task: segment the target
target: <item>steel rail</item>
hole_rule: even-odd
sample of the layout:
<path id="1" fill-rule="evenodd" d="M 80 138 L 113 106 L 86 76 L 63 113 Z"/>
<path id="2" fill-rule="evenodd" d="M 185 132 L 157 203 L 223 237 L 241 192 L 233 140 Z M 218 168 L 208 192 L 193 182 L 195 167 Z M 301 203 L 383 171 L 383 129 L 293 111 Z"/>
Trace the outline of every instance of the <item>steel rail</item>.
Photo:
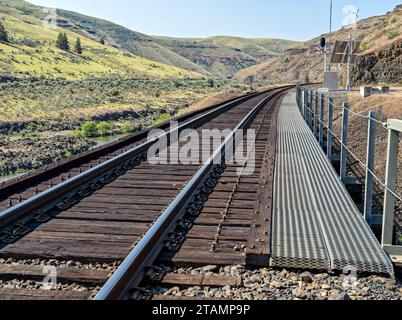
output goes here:
<path id="1" fill-rule="evenodd" d="M 161 135 L 115 157 L 59 184 L 8 209 L 0 213 L 0 229 L 3 229 L 11 224 L 21 221 L 26 218 L 29 218 L 37 212 L 45 213 L 55 207 L 62 200 L 68 196 L 74 196 L 77 190 L 81 187 L 92 182 L 96 182 L 108 173 L 131 160 L 136 158 L 145 152 L 161 138 L 167 137 L 169 146 L 171 135 L 182 132 L 184 130 L 206 122 L 244 102 L 253 98 L 271 91 L 273 89 L 255 93 L 238 98 L 224 104 L 181 125 Z"/>
<path id="2" fill-rule="evenodd" d="M 211 170 L 216 166 L 217 160 L 220 165 L 224 161 L 228 161 L 225 154 L 227 146 L 234 143 L 236 134 L 241 130 L 247 127 L 266 103 L 275 96 L 294 86 L 287 86 L 279 89 L 258 103 L 231 133 L 220 146 L 204 164 L 175 199 L 156 221 L 139 242 L 111 277 L 94 298 L 96 300 L 123 300 L 130 299 L 130 289 L 139 285 L 144 275 L 144 269 L 151 265 L 158 255 L 162 247 L 164 239 L 172 230 L 175 226 L 174 223 L 180 219 L 183 214 L 182 210 L 188 202 L 192 199 L 194 192 L 203 182 L 207 177 Z"/>
<path id="3" fill-rule="evenodd" d="M 71 157 L 71 158 L 54 163 L 5 182 L 0 183 L 0 192 L 2 197 L 6 196 L 10 196 L 27 187 L 41 179 L 45 179 L 49 176 L 60 174 L 65 170 L 71 169 L 87 161 L 100 157 L 109 152 L 116 151 L 130 144 L 146 138 L 149 132 L 154 129 L 159 129 L 166 130 L 169 126 L 171 121 L 176 121 L 180 123 L 187 121 L 193 117 L 200 115 L 205 112 L 210 111 L 229 103 L 232 103 L 241 98 L 253 97 L 254 93 L 248 93 L 248 94 L 206 107 L 200 110 L 190 112 L 178 117 L 169 120 L 159 125 L 134 133 L 110 143 Z"/>

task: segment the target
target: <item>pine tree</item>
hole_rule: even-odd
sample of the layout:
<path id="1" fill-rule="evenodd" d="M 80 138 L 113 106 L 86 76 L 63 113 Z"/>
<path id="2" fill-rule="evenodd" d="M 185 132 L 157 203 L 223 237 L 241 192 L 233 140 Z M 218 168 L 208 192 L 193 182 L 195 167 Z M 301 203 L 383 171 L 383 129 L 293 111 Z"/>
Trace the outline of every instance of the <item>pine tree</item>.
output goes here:
<path id="1" fill-rule="evenodd" d="M 65 32 L 63 35 L 63 50 L 68 51 L 70 50 L 70 47 L 67 35 L 66 34 Z"/>
<path id="2" fill-rule="evenodd" d="M 1 21 L 0 23 L 0 40 L 1 42 L 5 42 L 7 43 L 9 42 L 8 33 L 5 27 L 2 23 Z"/>
<path id="3" fill-rule="evenodd" d="M 82 48 L 80 38 L 77 38 L 74 48 L 74 52 L 80 55 L 82 54 Z"/>
<path id="4" fill-rule="evenodd" d="M 100 44 L 105 45 L 105 40 L 102 38 L 101 37 Z"/>
<path id="5" fill-rule="evenodd" d="M 60 33 L 59 32 L 58 37 L 56 41 L 56 47 L 62 50 L 64 50 L 63 47 L 64 49 L 63 44 L 63 35 L 64 34 Z"/>
<path id="6" fill-rule="evenodd" d="M 56 43 L 56 47 L 60 49 L 65 51 L 69 51 L 70 49 L 69 42 L 66 34 L 64 33 L 59 33 Z"/>

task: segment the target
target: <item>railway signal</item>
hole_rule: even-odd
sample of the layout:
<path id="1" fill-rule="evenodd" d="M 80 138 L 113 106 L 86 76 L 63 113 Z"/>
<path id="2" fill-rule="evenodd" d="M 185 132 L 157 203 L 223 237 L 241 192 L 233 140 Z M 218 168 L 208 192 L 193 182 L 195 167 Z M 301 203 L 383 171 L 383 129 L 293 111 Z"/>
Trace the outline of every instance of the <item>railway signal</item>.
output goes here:
<path id="1" fill-rule="evenodd" d="M 333 2 L 334 1 L 330 0 L 330 14 L 329 21 L 330 19 L 329 28 L 329 34 L 328 41 L 324 36 L 320 40 L 320 46 L 324 56 L 324 90 L 334 91 L 338 89 L 339 76 L 337 71 L 332 72 L 331 68 L 331 64 L 328 60 L 328 54 L 331 53 L 333 43 L 332 42 L 332 26 L 333 6 Z"/>
<path id="2" fill-rule="evenodd" d="M 326 47 L 326 38 L 324 37 L 323 36 L 320 40 L 320 46 L 323 51 Z"/>

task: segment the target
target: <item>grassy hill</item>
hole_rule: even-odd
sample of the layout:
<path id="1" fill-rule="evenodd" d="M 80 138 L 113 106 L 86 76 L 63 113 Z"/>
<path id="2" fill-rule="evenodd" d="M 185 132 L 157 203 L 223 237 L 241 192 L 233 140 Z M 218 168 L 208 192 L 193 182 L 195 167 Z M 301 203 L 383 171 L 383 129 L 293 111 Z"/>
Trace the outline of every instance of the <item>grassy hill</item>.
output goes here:
<path id="1" fill-rule="evenodd" d="M 239 70 L 261 63 L 267 59 L 278 55 L 288 48 L 295 46 L 298 42 L 276 39 L 248 39 L 236 37 L 219 36 L 203 39 L 180 38 L 160 37 L 154 37 L 158 43 L 184 57 L 201 66 L 212 74 L 224 77 L 230 77 Z"/>
<path id="2" fill-rule="evenodd" d="M 99 135 L 106 139 L 113 139 L 120 135 L 139 130 L 167 119 L 190 108 L 193 104 L 219 93 L 241 92 L 241 88 L 228 81 L 205 79 L 201 73 L 208 74 L 203 68 L 155 42 L 149 37 L 105 21 L 59 10 L 58 28 L 45 28 L 42 21 L 44 14 L 42 8 L 19 0 L 0 0 L 0 20 L 7 30 L 9 41 L 0 43 L 0 176 L 12 174 L 34 169 L 85 151 L 97 144 Z M 60 32 L 67 34 L 71 49 L 79 36 L 84 53 L 78 54 L 56 48 L 56 40 Z M 89 125 L 104 128 L 97 131 L 95 138 L 86 134 L 84 128 Z M 101 44 L 100 39 L 104 39 L 106 44 Z"/>
<path id="3" fill-rule="evenodd" d="M 206 39 L 206 41 L 213 43 L 213 44 L 227 47 L 232 48 L 236 50 L 241 50 L 241 52 L 245 53 L 262 62 L 267 59 L 280 54 L 285 50 L 294 47 L 299 44 L 299 42 L 279 39 L 249 39 L 237 37 L 217 36 Z"/>
<path id="4" fill-rule="evenodd" d="M 378 16 L 362 20 L 358 22 L 357 29 L 352 31 L 354 37 L 362 41 L 361 52 L 357 65 L 360 65 L 360 70 L 354 69 L 354 77 L 355 83 L 362 83 L 380 81 L 393 82 L 401 80 L 402 68 L 398 59 L 400 56 L 400 43 L 402 39 L 402 7 L 398 6 L 395 10 L 383 16 Z M 308 74 L 310 80 L 317 81 L 322 80 L 323 58 L 319 48 L 319 36 L 309 41 L 294 48 L 286 50 L 280 55 L 270 59 L 263 63 L 240 71 L 236 74 L 236 78 L 240 79 L 244 79 L 251 75 L 253 75 L 261 81 L 276 82 L 284 82 L 295 81 Z M 343 28 L 332 35 L 335 40 L 346 40 L 351 30 Z M 342 78 L 344 68 L 340 68 Z M 328 34 L 322 35 L 328 38 Z M 370 65 L 374 60 L 374 64 Z"/>
<path id="5" fill-rule="evenodd" d="M 93 37 L 98 40 L 105 39 L 106 43 L 133 54 L 150 60 L 177 67 L 183 69 L 204 74 L 208 74 L 204 69 L 179 55 L 160 45 L 148 36 L 131 30 L 116 24 L 103 20 L 90 17 L 76 13 L 63 10 L 58 10 L 58 14 L 66 20 L 59 20 L 59 24 L 65 28 Z"/>
<path id="6" fill-rule="evenodd" d="M 79 35 L 98 44 L 102 38 L 108 46 L 119 50 L 125 53 L 163 64 L 208 76 L 223 77 L 231 77 L 239 70 L 256 65 L 280 54 L 285 50 L 295 46 L 298 42 L 276 39 L 248 39 L 237 37 L 218 36 L 205 39 L 183 39 L 149 36 L 129 29 L 114 23 L 104 20 L 57 8 L 57 25 L 63 29 L 69 31 L 75 35 Z M 3 14 L 22 20 L 37 19 L 34 24 L 38 25 L 45 15 L 43 8 L 22 0 L 0 0 L 0 10 Z M 108 72 L 104 68 L 101 72 Z"/>
<path id="7" fill-rule="evenodd" d="M 57 13 L 58 17 L 57 22 L 58 26 L 84 36 L 97 42 L 104 38 L 106 44 L 143 58 L 187 70 L 202 73 L 207 73 L 203 69 L 194 64 L 182 57 L 174 53 L 154 42 L 152 38 L 143 34 L 133 31 L 114 23 L 104 20 L 83 15 L 78 13 L 57 9 Z M 34 5 L 22 0 L 0 0 L 0 7 L 8 9 L 21 14 L 30 16 L 42 20 L 45 15 L 42 7 Z"/>
<path id="8" fill-rule="evenodd" d="M 69 30 L 61 28 L 54 29 L 44 28 L 41 20 L 34 18 L 35 14 L 28 15 L 16 8 L 8 6 L 9 1 L 1 0 L 0 5 L 0 18 L 9 33 L 10 43 L 0 43 L 0 72 L 2 76 L 10 76 L 20 78 L 55 78 L 78 79 L 90 77 L 104 77 L 130 75 L 129 76 L 150 78 L 173 77 L 181 78 L 188 77 L 196 77 L 200 75 L 188 71 L 142 58 L 122 51 L 107 45 L 102 45 L 96 41 Z M 55 41 L 59 32 L 66 32 L 72 46 L 78 36 L 80 37 L 84 51 L 82 55 L 60 50 L 55 47 Z"/>

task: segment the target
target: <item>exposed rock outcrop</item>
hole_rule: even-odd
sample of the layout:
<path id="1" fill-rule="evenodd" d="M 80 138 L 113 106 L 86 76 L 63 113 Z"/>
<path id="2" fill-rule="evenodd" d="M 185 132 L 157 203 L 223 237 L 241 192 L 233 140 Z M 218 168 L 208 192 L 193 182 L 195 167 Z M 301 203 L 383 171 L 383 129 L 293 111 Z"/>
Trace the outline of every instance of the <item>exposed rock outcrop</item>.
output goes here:
<path id="1" fill-rule="evenodd" d="M 376 53 L 365 55 L 358 58 L 356 64 L 352 66 L 352 80 L 354 84 L 375 83 L 381 82 L 392 83 L 396 83 L 402 81 L 402 39 L 387 47 L 387 48 Z"/>

